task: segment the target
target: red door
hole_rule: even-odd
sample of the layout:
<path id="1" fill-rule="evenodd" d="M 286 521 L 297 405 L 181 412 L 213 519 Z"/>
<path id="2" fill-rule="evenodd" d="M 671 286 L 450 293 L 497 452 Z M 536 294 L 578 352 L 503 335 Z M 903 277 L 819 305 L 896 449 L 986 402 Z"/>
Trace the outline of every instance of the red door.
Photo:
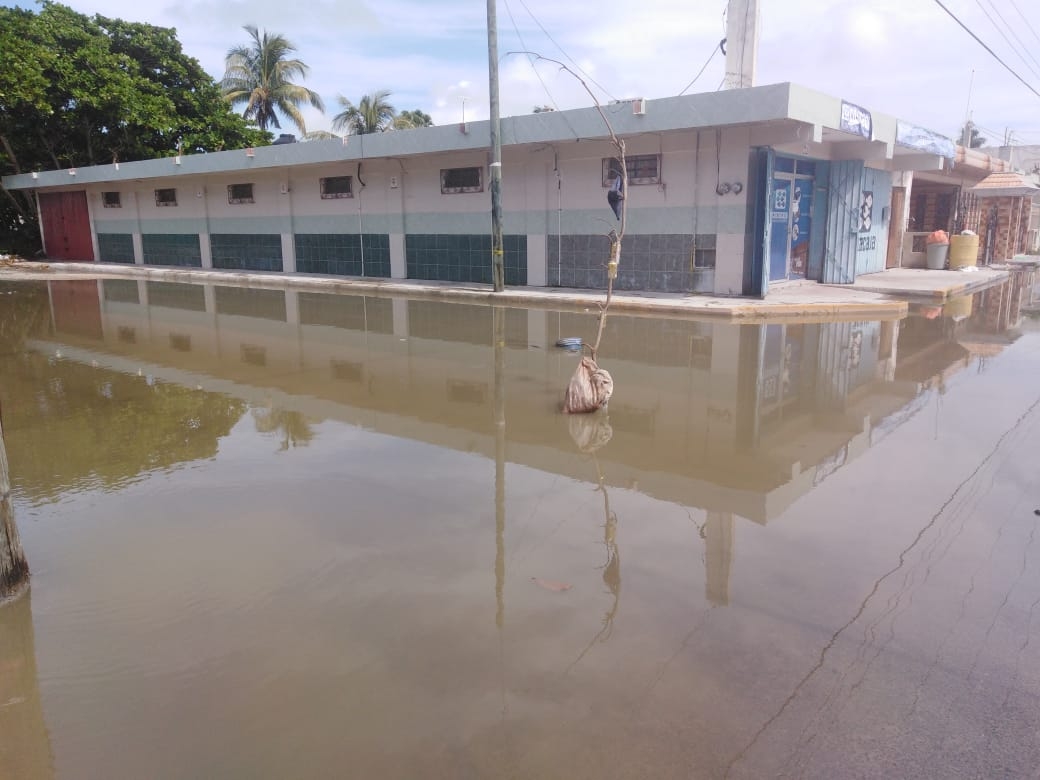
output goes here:
<path id="1" fill-rule="evenodd" d="M 39 193 L 39 200 L 45 251 L 49 260 L 94 261 L 86 193 L 82 191 L 71 191 L 54 193 Z"/>

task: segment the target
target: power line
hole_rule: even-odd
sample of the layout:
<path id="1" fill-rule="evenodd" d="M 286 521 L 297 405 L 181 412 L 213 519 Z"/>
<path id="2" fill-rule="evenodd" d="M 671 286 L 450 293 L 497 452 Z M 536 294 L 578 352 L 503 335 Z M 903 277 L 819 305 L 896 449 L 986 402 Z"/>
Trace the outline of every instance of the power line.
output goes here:
<path id="1" fill-rule="evenodd" d="M 1036 63 L 1036 59 L 1017 35 L 1013 28 L 1007 21 L 992 0 L 987 0 L 989 5 L 997 15 L 1001 21 L 1018 43 L 1018 47 L 1013 44 L 1004 31 L 993 19 L 979 0 L 975 0 L 977 4 L 987 18 L 1005 41 L 1008 46 L 1031 71 L 1036 76 L 1040 76 L 1040 72 L 1028 61 L 1022 52 L 1024 51 Z M 1036 64 L 1040 66 L 1040 62 Z"/>
<path id="2" fill-rule="evenodd" d="M 684 94 L 700 77 L 714 58 L 717 53 L 722 49 L 725 39 L 722 39 L 712 51 L 710 55 L 696 75 L 678 94 L 680 96 Z"/>
<path id="3" fill-rule="evenodd" d="M 1035 38 L 1040 42 L 1040 36 L 1021 10 L 1016 1 L 1017 0 L 1009 0 L 1015 9 Z"/>
<path id="4" fill-rule="evenodd" d="M 613 95 L 605 88 L 597 82 L 587 73 L 570 56 L 555 40 L 535 16 L 523 0 L 519 0 L 520 3 L 540 29 L 559 50 L 575 67 L 580 72 L 591 82 L 604 92 L 611 99 L 617 101 L 617 98 Z"/>
<path id="5" fill-rule="evenodd" d="M 559 111 L 559 107 L 541 76 L 534 62 L 532 55 L 528 55 L 528 59 L 534 72 L 547 96 L 555 109 Z M 506 9 L 523 50 L 529 50 L 517 25 L 508 0 L 505 0 Z"/>
<path id="6" fill-rule="evenodd" d="M 946 13 L 974 39 L 995 59 L 1018 80 L 1035 95 L 1040 99 L 1040 92 L 1031 85 L 1002 59 L 966 25 L 940 0 L 935 0 L 936 4 L 940 6 Z"/>

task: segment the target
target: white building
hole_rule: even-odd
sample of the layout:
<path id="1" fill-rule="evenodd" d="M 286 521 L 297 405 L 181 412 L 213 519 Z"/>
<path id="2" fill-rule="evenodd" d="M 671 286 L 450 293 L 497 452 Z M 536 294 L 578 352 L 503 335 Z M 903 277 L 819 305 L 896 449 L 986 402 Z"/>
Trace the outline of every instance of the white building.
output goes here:
<path id="1" fill-rule="evenodd" d="M 6 188 L 37 190 L 46 254 L 52 259 L 490 283 L 489 123 L 482 122 L 257 148 L 4 177 Z M 796 278 L 848 284 L 859 274 L 885 269 L 891 228 L 904 230 L 906 214 L 891 215 L 892 181 L 906 188 L 912 171 L 943 171 L 956 156 L 953 141 L 898 120 L 791 83 L 653 100 L 624 101 L 603 107 L 616 133 L 626 140 L 629 178 L 627 232 L 617 289 L 763 296 L 771 284 Z M 594 107 L 502 119 L 506 284 L 592 288 L 606 287 L 607 233 L 618 224 L 606 200 L 613 152 L 604 121 Z"/>

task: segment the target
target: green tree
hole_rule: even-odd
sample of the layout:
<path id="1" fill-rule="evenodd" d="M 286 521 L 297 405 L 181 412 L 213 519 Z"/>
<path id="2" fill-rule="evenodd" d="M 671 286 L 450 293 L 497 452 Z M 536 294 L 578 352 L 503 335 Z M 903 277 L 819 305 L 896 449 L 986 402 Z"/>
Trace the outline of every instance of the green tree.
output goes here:
<path id="1" fill-rule="evenodd" d="M 279 112 L 293 122 L 303 135 L 308 132 L 300 108 L 307 103 L 324 113 L 324 104 L 319 95 L 306 87 L 294 83 L 294 79 L 305 78 L 309 70 L 308 66 L 297 58 L 289 58 L 296 48 L 284 35 L 261 32 L 253 25 L 247 25 L 243 28 L 248 32 L 251 39 L 250 44 L 230 48 L 226 58 L 226 68 L 222 83 L 225 98 L 234 106 L 244 105 L 243 117 L 254 122 L 262 130 L 281 127 L 278 116 Z"/>
<path id="2" fill-rule="evenodd" d="M 983 147 L 986 143 L 987 139 L 981 136 L 979 128 L 970 120 L 962 127 L 958 142 L 973 149 Z"/>
<path id="3" fill-rule="evenodd" d="M 433 126 L 432 117 L 419 109 L 402 111 L 395 116 L 393 122 L 394 129 L 408 129 Z"/>
<path id="4" fill-rule="evenodd" d="M 219 87 L 194 58 L 184 55 L 174 30 L 98 16 L 88 17 L 58 3 L 42 2 L 39 12 L 0 6 L 0 175 L 150 158 L 174 154 L 179 144 L 187 151 L 212 151 L 263 144 L 270 136 L 249 127 L 222 98 Z M 0 249 L 29 253 L 40 246 L 35 206 L 29 196 L 4 190 L 0 195 Z"/>
<path id="5" fill-rule="evenodd" d="M 381 132 L 393 129 L 397 109 L 387 100 L 392 93 L 388 90 L 381 90 L 364 95 L 356 106 L 341 94 L 337 99 L 343 110 L 332 119 L 332 129 L 357 135 Z"/>

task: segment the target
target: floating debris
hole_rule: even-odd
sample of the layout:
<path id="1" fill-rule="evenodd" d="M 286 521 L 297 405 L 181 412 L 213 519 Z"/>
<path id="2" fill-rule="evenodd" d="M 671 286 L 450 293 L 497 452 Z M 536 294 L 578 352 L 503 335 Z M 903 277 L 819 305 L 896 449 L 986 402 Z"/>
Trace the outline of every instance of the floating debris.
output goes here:
<path id="1" fill-rule="evenodd" d="M 554 592 L 564 592 L 573 588 L 572 584 L 535 577 L 531 577 L 531 580 L 544 589 Z"/>
<path id="2" fill-rule="evenodd" d="M 559 339 L 555 342 L 555 346 L 570 351 L 580 351 L 584 342 L 581 337 L 567 337 Z"/>

